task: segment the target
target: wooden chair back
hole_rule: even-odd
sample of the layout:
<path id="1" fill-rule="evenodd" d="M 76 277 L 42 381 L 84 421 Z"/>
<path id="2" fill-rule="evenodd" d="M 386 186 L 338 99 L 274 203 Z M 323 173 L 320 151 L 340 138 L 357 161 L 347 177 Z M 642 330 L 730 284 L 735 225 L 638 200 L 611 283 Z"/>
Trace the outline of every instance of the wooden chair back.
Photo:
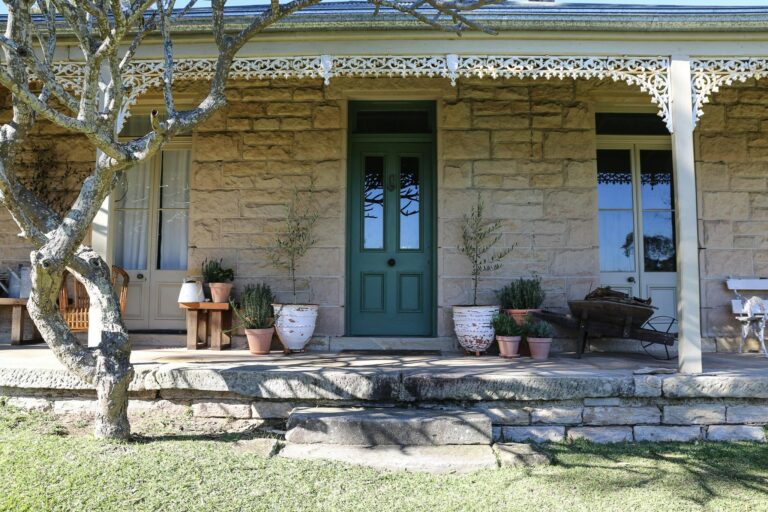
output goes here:
<path id="1" fill-rule="evenodd" d="M 89 313 L 90 301 L 85 287 L 69 272 L 65 272 L 59 294 L 59 310 L 73 332 L 87 332 L 89 325 Z M 128 274 L 121 268 L 113 266 L 111 274 L 112 285 L 118 297 L 121 315 L 124 315 L 127 301 L 128 287 L 130 279 Z"/>

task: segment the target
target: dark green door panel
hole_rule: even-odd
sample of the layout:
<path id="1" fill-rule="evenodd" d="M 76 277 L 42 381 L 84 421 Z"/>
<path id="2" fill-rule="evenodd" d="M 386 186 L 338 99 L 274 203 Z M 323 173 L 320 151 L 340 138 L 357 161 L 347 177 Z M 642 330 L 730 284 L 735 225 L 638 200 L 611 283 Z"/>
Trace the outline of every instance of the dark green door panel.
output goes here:
<path id="1" fill-rule="evenodd" d="M 432 336 L 434 324 L 434 279 L 433 275 L 435 180 L 434 145 L 430 142 L 395 141 L 382 136 L 381 140 L 351 141 L 349 168 L 349 218 L 348 334 L 354 336 Z"/>

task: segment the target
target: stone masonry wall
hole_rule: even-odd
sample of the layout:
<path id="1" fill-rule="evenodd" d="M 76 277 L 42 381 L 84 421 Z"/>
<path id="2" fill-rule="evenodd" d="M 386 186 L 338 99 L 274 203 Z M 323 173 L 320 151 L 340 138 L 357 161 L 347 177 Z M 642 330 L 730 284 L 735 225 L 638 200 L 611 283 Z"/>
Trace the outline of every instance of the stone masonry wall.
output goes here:
<path id="1" fill-rule="evenodd" d="M 726 87 L 711 98 L 695 134 L 697 177 L 701 255 L 702 332 L 719 351 L 736 349 L 740 335 L 740 327 L 731 314 L 730 301 L 734 296 L 726 287 L 725 280 L 729 277 L 768 277 L 768 161 L 768 81 L 762 80 Z M 768 298 L 765 292 L 748 292 L 744 294 L 756 294 Z M 756 343 L 749 346 L 753 349 L 759 347 Z"/>
<path id="2" fill-rule="evenodd" d="M 598 283 L 596 227 L 596 195 L 594 113 L 591 101 L 572 81 L 546 82 L 463 80 L 454 88 L 444 79 L 336 79 L 326 88 L 318 80 L 235 83 L 229 90 L 230 106 L 195 132 L 191 204 L 190 273 L 194 274 L 204 258 L 222 258 L 237 271 L 236 289 L 252 282 L 267 280 L 284 300 L 291 287 L 284 274 L 270 267 L 264 248 L 274 242 L 274 230 L 282 220 L 292 187 L 307 188 L 314 177 L 320 218 L 317 227 L 317 244 L 302 264 L 299 299 L 321 304 L 317 333 L 320 337 L 344 335 L 346 158 L 345 100 L 350 91 L 389 94 L 393 91 L 433 91 L 438 99 L 438 336 L 452 335 L 451 306 L 470 301 L 469 265 L 457 251 L 461 218 L 481 195 L 491 218 L 501 219 L 504 237 L 499 247 L 515 247 L 502 269 L 481 282 L 480 301 L 493 303 L 497 289 L 514 277 L 536 273 L 543 276 L 548 308 L 566 308 L 566 298 L 581 297 Z"/>

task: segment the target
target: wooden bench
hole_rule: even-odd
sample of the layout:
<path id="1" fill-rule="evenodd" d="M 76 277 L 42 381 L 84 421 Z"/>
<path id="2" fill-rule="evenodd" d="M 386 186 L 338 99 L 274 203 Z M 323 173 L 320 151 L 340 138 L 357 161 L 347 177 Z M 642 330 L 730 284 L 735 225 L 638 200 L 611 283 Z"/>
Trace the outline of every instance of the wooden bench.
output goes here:
<path id="1" fill-rule="evenodd" d="M 751 331 L 755 334 L 759 341 L 764 355 L 768 357 L 764 339 L 764 333 L 768 306 L 762 298 L 756 296 L 748 299 L 741 295 L 741 291 L 768 292 L 768 279 L 759 278 L 739 279 L 729 278 L 726 282 L 728 289 L 734 292 L 736 298 L 731 301 L 731 309 L 734 317 L 742 326 L 739 353 L 743 351 L 743 346 Z"/>
<path id="2" fill-rule="evenodd" d="M 24 334 L 24 326 L 27 315 L 26 308 L 27 298 L 0 298 L 0 307 L 12 307 L 12 313 L 11 340 L 11 345 L 21 345 L 26 344 L 39 343 L 43 341 L 37 329 L 33 323 L 33 337 L 30 339 L 25 339 Z"/>
<path id="3" fill-rule="evenodd" d="M 232 312 L 229 303 L 196 302 L 194 303 L 179 303 L 180 308 L 186 309 L 187 337 L 187 350 L 194 350 L 208 348 L 215 350 L 229 349 L 231 345 L 230 331 L 232 322 Z M 210 336 L 210 344 L 208 340 Z"/>

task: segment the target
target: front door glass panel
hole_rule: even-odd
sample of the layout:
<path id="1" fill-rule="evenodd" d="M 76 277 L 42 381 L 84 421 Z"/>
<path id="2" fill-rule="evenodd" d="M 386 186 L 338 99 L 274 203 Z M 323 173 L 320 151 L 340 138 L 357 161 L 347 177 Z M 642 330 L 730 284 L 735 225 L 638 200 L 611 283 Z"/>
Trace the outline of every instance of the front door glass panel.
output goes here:
<path id="1" fill-rule="evenodd" d="M 366 156 L 364 160 L 363 205 L 363 216 L 364 220 L 363 227 L 363 248 L 367 250 L 380 250 L 384 248 L 384 214 L 385 202 L 384 179 L 384 158 L 380 156 Z"/>
<path id="2" fill-rule="evenodd" d="M 648 272 L 676 272 L 675 225 L 673 203 L 673 172 L 672 153 L 668 150 L 640 150 L 640 178 L 643 230 L 644 260 L 644 270 Z"/>
<path id="3" fill-rule="evenodd" d="M 189 180 L 189 175 L 191 164 L 191 151 L 186 150 L 163 151 L 160 187 L 160 203 L 158 229 L 158 245 L 157 268 L 163 270 L 185 270 L 187 266 L 188 240 Z"/>
<path id="4" fill-rule="evenodd" d="M 149 215 L 149 211 L 152 180 L 152 162 L 145 162 L 124 172 L 115 190 L 115 264 L 127 270 L 147 270 Z"/>
<path id="5" fill-rule="evenodd" d="M 600 248 L 600 270 L 604 272 L 634 272 L 636 267 L 632 177 L 631 151 L 622 149 L 618 150 L 598 150 L 597 155 L 598 177 L 598 200 L 599 212 L 598 216 Z"/>
<path id="6" fill-rule="evenodd" d="M 415 157 L 400 157 L 399 220 L 399 247 L 403 250 L 417 250 L 421 248 L 420 234 L 421 228 L 420 189 L 420 180 L 419 159 Z"/>

